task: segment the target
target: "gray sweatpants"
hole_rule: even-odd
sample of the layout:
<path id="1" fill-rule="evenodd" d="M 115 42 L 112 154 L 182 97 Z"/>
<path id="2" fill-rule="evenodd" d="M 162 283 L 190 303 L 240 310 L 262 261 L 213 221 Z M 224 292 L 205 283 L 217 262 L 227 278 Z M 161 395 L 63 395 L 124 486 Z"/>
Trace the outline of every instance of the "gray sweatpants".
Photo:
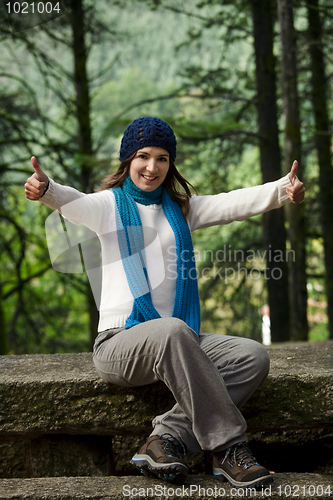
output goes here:
<path id="1" fill-rule="evenodd" d="M 153 420 L 154 429 L 152 435 L 160 435 L 167 432 L 183 440 L 187 447 L 189 454 L 202 450 L 220 451 L 238 442 L 246 439 L 246 423 L 239 409 L 250 397 L 258 386 L 266 379 L 269 369 L 269 359 L 266 349 L 260 344 L 250 339 L 205 333 L 198 335 L 185 323 L 177 318 L 162 318 L 149 321 L 125 330 L 121 328 L 109 330 L 98 334 L 94 347 L 93 359 L 98 373 L 104 380 L 120 386 L 129 387 L 145 385 L 161 380 L 167 385 L 177 402 L 171 410 Z"/>

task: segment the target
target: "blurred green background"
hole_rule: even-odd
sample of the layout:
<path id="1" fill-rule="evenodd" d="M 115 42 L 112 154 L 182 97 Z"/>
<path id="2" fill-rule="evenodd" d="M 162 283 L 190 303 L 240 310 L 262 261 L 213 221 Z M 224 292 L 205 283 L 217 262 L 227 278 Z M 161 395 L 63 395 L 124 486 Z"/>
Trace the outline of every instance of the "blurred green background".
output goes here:
<path id="1" fill-rule="evenodd" d="M 45 220 L 52 210 L 36 202 L 29 202 L 24 195 L 24 182 L 33 172 L 29 158 L 36 155 L 42 169 L 56 181 L 92 193 L 105 176 L 117 168 L 120 142 L 124 128 L 137 116 L 155 115 L 165 119 L 174 129 L 178 140 L 177 167 L 201 195 L 220 193 L 276 179 L 289 172 L 292 158 L 300 161 L 299 176 L 306 185 L 306 200 L 302 205 L 278 210 L 275 214 L 193 232 L 196 253 L 202 311 L 202 330 L 248 337 L 261 341 L 263 304 L 270 305 L 273 342 L 298 341 L 325 341 L 333 338 L 333 194 L 332 142 L 333 8 L 329 0 L 291 1 L 287 0 L 209 1 L 67 0 L 67 14 L 30 29 L 22 29 L 21 14 L 8 18 L 5 1 L 0 6 L 0 230 L 0 354 L 11 354 L 89 351 L 96 333 L 98 314 L 85 274 L 61 274 L 52 269 L 45 234 Z M 267 269 L 278 269 L 279 279 L 267 279 Z"/>

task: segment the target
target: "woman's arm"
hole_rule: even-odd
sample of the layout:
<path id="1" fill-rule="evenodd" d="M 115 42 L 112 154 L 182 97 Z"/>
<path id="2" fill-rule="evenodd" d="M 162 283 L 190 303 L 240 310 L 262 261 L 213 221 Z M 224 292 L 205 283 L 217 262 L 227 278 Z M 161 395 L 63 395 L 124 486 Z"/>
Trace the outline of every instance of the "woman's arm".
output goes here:
<path id="1" fill-rule="evenodd" d="M 41 169 L 35 157 L 32 157 L 31 162 L 35 171 L 33 175 L 27 179 L 25 186 L 25 194 L 28 200 L 39 201 L 54 210 L 58 211 L 67 219 L 75 224 L 82 224 L 99 234 L 109 231 L 114 207 L 114 198 L 110 191 L 104 191 L 99 193 L 87 194 L 81 192 L 71 187 L 59 184 L 48 178 Z"/>
<path id="2" fill-rule="evenodd" d="M 77 199 L 87 195 L 71 187 L 61 185 L 56 183 L 45 174 L 40 167 L 36 158 L 32 156 L 31 161 L 34 170 L 34 174 L 28 178 L 25 184 L 25 194 L 26 198 L 32 201 L 39 201 L 45 204 L 54 210 L 61 212 L 61 207 Z"/>
<path id="3" fill-rule="evenodd" d="M 253 187 L 240 189 L 225 193 L 209 196 L 191 196 L 190 203 L 189 224 L 191 231 L 209 226 L 226 224 L 236 221 L 241 221 L 253 216 L 261 214 L 270 210 L 278 208 L 289 202 L 300 203 L 304 198 L 304 194 L 305 190 L 303 185 L 296 176 L 297 166 L 297 162 L 294 162 L 291 172 L 286 176 L 276 181 Z"/>

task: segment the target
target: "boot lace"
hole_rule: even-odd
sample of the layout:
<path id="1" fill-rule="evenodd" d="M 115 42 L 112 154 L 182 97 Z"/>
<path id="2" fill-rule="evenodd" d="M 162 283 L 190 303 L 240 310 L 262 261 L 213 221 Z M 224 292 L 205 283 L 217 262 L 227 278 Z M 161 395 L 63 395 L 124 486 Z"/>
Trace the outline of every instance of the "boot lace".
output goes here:
<path id="1" fill-rule="evenodd" d="M 175 456 L 182 459 L 182 458 L 186 457 L 186 448 L 183 442 L 179 440 L 170 434 L 169 433 L 165 433 L 160 436 L 160 438 L 164 444 L 163 449 L 168 453 L 170 457 L 174 457 Z"/>
<path id="2" fill-rule="evenodd" d="M 255 465 L 259 465 L 259 464 L 253 455 L 247 443 L 245 442 L 240 442 L 235 445 L 227 449 L 223 460 L 222 464 L 226 461 L 232 466 L 237 465 L 235 466 L 243 467 L 245 470 Z"/>

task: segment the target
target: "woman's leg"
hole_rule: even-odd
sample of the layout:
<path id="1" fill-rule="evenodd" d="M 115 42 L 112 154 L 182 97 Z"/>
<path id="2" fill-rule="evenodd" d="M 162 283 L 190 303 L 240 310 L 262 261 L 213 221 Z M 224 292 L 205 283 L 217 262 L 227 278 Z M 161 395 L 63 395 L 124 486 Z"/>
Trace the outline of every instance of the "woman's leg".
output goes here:
<path id="1" fill-rule="evenodd" d="M 94 362 L 97 370 L 103 379 L 121 386 L 139 386 L 162 380 L 172 392 L 178 404 L 169 412 L 155 420 L 154 435 L 169 432 L 174 436 L 182 439 L 192 452 L 194 446 L 207 450 L 213 450 L 225 448 L 245 439 L 246 423 L 229 393 L 227 386 L 219 370 L 225 371 L 222 365 L 226 365 L 227 351 L 232 351 L 230 344 L 224 350 L 224 356 L 214 356 L 214 363 L 210 358 L 217 348 L 213 348 L 212 341 L 208 341 L 211 336 L 205 336 L 201 339 L 181 320 L 174 318 L 162 318 L 144 323 L 118 333 L 98 346 L 94 352 Z M 239 394 L 238 398 L 244 399 L 243 393 L 238 386 L 237 377 L 228 375 L 229 381 L 234 387 L 232 392 Z M 237 371 L 236 368 L 227 370 L 227 374 Z M 159 426 L 169 428 L 160 433 Z M 218 360 L 219 368 L 214 365 Z M 222 340 L 224 336 L 216 336 Z"/>
<path id="2" fill-rule="evenodd" d="M 262 384 L 268 375 L 269 367 L 269 358 L 266 349 L 259 343 L 249 339 L 238 337 L 233 337 L 216 334 L 201 334 L 199 341 L 200 346 L 214 364 L 224 384 L 233 403 L 239 408 L 249 399 L 258 386 Z M 190 420 L 177 403 L 171 410 L 162 415 L 156 417 L 153 422 L 154 428 L 152 435 L 156 434 L 171 433 L 175 436 L 175 430 L 185 443 L 190 454 L 200 450 L 200 445 L 193 431 Z M 222 444 L 218 438 L 212 445 L 211 450 L 219 450 L 227 448 L 229 444 Z"/>

